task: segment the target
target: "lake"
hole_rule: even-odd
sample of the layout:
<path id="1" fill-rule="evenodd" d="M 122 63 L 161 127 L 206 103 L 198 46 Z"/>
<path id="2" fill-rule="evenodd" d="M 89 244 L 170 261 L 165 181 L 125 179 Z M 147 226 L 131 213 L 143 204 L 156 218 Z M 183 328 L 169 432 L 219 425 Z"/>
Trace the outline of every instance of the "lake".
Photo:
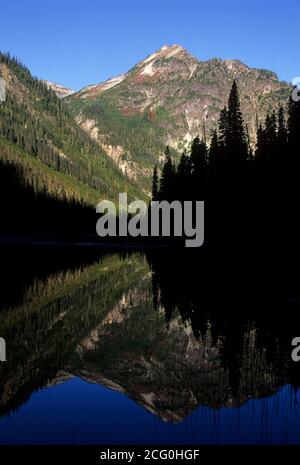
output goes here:
<path id="1" fill-rule="evenodd" d="M 10 247 L 1 248 L 0 337 L 5 338 L 7 361 L 0 364 L 0 444 L 299 444 L 300 415 L 299 366 L 291 360 L 291 340 L 297 333 L 298 287 L 287 271 L 278 278 L 278 269 L 267 258 L 254 276 L 255 263 L 242 269 L 236 264 L 235 272 L 228 272 L 225 257 L 201 257 L 193 264 L 195 252 L 185 259 L 174 251 L 110 251 L 52 247 Z"/>

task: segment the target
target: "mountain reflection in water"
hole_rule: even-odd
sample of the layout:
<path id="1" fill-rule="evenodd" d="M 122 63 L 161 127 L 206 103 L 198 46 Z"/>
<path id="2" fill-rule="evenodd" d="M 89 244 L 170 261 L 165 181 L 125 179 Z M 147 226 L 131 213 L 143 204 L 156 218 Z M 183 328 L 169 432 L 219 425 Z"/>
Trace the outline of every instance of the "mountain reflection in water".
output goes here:
<path id="1" fill-rule="evenodd" d="M 296 336 L 299 300 L 297 292 L 297 280 L 292 271 L 291 258 L 260 257 L 260 266 L 254 258 L 244 257 L 229 266 L 226 257 L 215 257 L 163 250 L 130 253 L 84 254 L 85 260 L 72 253 L 66 257 L 58 250 L 30 252 L 21 249 L 2 252 L 1 278 L 4 285 L 0 303 L 0 336 L 5 338 L 7 347 L 7 362 L 0 364 L 0 443 L 209 443 L 300 443 L 297 432 L 300 425 L 299 396 L 300 366 L 291 361 L 291 339 Z"/>

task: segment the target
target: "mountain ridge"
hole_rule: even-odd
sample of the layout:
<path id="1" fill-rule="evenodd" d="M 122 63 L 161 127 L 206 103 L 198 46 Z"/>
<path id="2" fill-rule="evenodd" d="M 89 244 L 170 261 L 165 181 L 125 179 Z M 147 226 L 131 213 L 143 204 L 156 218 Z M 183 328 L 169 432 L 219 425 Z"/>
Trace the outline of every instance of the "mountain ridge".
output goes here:
<path id="1" fill-rule="evenodd" d="M 47 88 L 53 90 L 58 97 L 63 99 L 75 93 L 75 90 L 72 89 L 64 86 L 60 84 L 47 80 L 44 80 L 42 81 L 46 84 Z"/>
<path id="2" fill-rule="evenodd" d="M 80 124 L 125 173 L 134 180 L 150 176 L 153 165 L 161 163 L 165 146 L 169 145 L 178 154 L 189 147 L 194 137 L 198 136 L 209 141 L 211 131 L 216 128 L 220 111 L 226 104 L 232 82 L 236 80 L 240 89 L 241 104 L 249 138 L 249 145 L 255 146 L 257 128 L 264 120 L 268 112 L 276 110 L 287 102 L 291 87 L 288 83 L 279 80 L 275 72 L 263 69 L 251 68 L 240 60 L 214 58 L 202 61 L 192 55 L 179 44 L 169 46 L 165 45 L 138 63 L 125 73 L 100 83 L 87 86 L 65 99 L 75 113 Z"/>
<path id="3" fill-rule="evenodd" d="M 103 174 L 101 170 L 116 170 L 115 177 L 121 176 L 120 180 L 113 184 L 126 186 L 126 179 L 137 186 L 136 195 L 149 195 L 152 171 L 155 164 L 160 168 L 163 162 L 165 146 L 169 144 L 176 163 L 182 151 L 188 150 L 194 137 L 199 136 L 209 142 L 211 131 L 217 127 L 220 111 L 225 106 L 233 80 L 237 81 L 240 93 L 241 104 L 250 146 L 254 149 L 258 125 L 263 123 L 267 113 L 286 105 L 291 88 L 290 84 L 279 80 L 273 71 L 251 68 L 238 59 L 222 60 L 218 58 L 202 61 L 192 55 L 182 46 L 175 44 L 170 46 L 165 45 L 139 62 L 125 73 L 100 83 L 87 86 L 77 92 L 49 81 L 40 81 L 50 94 L 44 97 L 45 90 L 41 88 L 32 97 L 28 98 L 34 87 L 29 78 L 29 71 L 18 69 L 19 62 L 1 63 L 1 72 L 7 81 L 8 94 L 12 86 L 17 104 L 25 105 L 30 115 L 40 119 L 39 127 L 44 120 L 44 135 L 37 129 L 39 145 L 43 144 L 43 150 L 51 151 L 53 169 L 63 169 L 74 177 L 74 166 L 82 157 L 82 142 L 76 142 L 76 147 L 67 146 L 70 135 L 62 133 L 60 126 L 66 123 L 72 139 L 86 138 L 85 144 L 93 145 L 92 152 L 100 154 L 80 161 L 81 182 L 88 184 L 93 189 L 99 185 L 99 178 Z M 100 190 L 110 192 L 110 198 L 115 195 L 111 181 L 105 181 L 105 188 Z M 19 74 L 22 80 L 18 83 L 15 78 L 11 81 L 10 72 Z M 52 131 L 61 133 L 64 139 L 59 141 Z M 52 126 L 51 135 L 45 136 L 50 121 Z M 55 93 L 62 108 L 52 101 Z M 49 102 L 54 114 L 49 114 L 47 107 Z M 59 121 L 61 111 L 65 122 Z M 74 149 L 79 155 L 73 159 Z M 44 99 L 49 101 L 45 107 Z M 83 134 L 74 135 L 81 130 Z M 33 127 L 36 122 L 31 118 Z M 89 196 L 96 197 L 91 191 Z M 30 84 L 32 89 L 25 89 Z"/>

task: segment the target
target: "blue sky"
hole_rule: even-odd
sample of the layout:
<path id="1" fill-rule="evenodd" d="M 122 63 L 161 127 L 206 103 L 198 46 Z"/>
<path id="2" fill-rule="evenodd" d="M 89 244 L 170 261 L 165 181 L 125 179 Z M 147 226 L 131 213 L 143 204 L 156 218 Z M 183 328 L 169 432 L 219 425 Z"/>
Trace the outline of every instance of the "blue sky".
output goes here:
<path id="1" fill-rule="evenodd" d="M 281 79 L 289 81 L 300 74 L 300 55 L 299 50 L 300 20 L 298 0 L 283 1 L 278 0 L 95 0 L 10 0 L 0 4 L 0 50 L 9 51 L 20 58 L 30 69 L 34 75 L 54 81 L 75 89 L 79 89 L 88 84 L 96 83 L 128 70 L 134 64 L 165 44 L 180 44 L 201 60 L 214 57 L 229 58 L 239 58 L 250 66 L 270 69 L 276 72 Z"/>

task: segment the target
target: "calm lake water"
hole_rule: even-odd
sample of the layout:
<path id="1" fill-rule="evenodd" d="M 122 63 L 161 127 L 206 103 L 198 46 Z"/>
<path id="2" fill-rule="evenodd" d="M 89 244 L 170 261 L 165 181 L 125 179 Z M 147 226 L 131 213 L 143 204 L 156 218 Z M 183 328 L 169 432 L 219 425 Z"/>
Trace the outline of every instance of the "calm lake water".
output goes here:
<path id="1" fill-rule="evenodd" d="M 262 276 L 251 282 L 251 293 L 238 282 L 231 290 L 223 277 L 222 268 L 218 268 L 223 281 L 216 280 L 216 266 L 205 266 L 205 273 L 188 271 L 186 264 L 160 252 L 100 253 L 36 249 L 12 247 L 1 251 L 0 337 L 6 338 L 7 361 L 0 364 L 0 444 L 300 444 L 300 417 L 299 368 L 291 359 L 290 342 L 297 328 L 294 316 L 286 324 L 282 318 L 283 313 L 297 314 L 298 302 L 296 288 L 281 282 L 280 290 L 272 284 L 274 300 L 270 303 L 269 282 Z M 255 293 L 262 279 L 264 295 Z M 280 318 L 275 317 L 275 307 Z M 217 286 L 219 292 L 211 292 Z"/>

